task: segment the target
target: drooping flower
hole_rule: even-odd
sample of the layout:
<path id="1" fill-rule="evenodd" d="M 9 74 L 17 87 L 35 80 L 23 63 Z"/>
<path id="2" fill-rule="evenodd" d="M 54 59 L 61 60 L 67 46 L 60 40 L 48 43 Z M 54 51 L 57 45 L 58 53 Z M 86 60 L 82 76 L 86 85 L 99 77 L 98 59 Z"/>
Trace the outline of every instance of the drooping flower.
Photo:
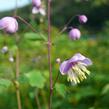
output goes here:
<path id="1" fill-rule="evenodd" d="M 79 22 L 82 23 L 86 23 L 88 19 L 87 19 L 86 15 L 81 15 L 77 16 L 79 17 Z"/>
<path id="2" fill-rule="evenodd" d="M 32 12 L 34 14 L 38 14 L 39 13 L 44 16 L 46 15 L 45 9 L 42 7 L 42 3 L 41 0 L 32 0 L 33 7 Z"/>
<path id="3" fill-rule="evenodd" d="M 72 28 L 69 33 L 69 38 L 73 40 L 76 40 L 80 38 L 81 37 L 81 33 L 79 29 L 75 28 Z"/>
<path id="4" fill-rule="evenodd" d="M 13 17 L 5 17 L 1 19 L 0 20 L 0 29 L 2 29 L 8 33 L 15 33 L 18 29 L 18 24 L 17 20 Z"/>
<path id="5" fill-rule="evenodd" d="M 76 84 L 81 82 L 82 81 L 88 77 L 85 75 L 89 75 L 90 73 L 89 69 L 88 71 L 86 67 L 92 65 L 92 61 L 88 58 L 79 53 L 78 53 L 76 54 L 72 57 L 72 58 L 61 63 L 60 68 L 60 73 L 63 75 L 68 75 L 67 80 L 72 82 Z"/>
<path id="6" fill-rule="evenodd" d="M 2 29 L 8 33 L 15 33 L 18 29 L 18 24 L 16 19 L 12 17 L 5 17 L 1 19 L 0 20 L 0 29 Z"/>

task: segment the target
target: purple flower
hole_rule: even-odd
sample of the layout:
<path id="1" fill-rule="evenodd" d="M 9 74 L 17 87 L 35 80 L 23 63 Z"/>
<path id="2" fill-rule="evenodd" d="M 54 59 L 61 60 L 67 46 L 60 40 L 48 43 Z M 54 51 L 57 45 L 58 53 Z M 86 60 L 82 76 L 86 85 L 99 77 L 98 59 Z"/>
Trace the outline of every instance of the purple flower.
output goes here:
<path id="1" fill-rule="evenodd" d="M 76 40 L 80 38 L 81 34 L 80 30 L 76 28 L 74 28 L 70 30 L 69 34 L 69 38 L 73 40 Z"/>
<path id="2" fill-rule="evenodd" d="M 76 54 L 72 57 L 72 58 L 61 63 L 60 67 L 60 71 L 62 75 L 68 75 L 68 76 L 67 80 L 75 83 L 76 84 L 81 82 L 79 81 L 82 81 L 87 78 L 86 75 L 87 73 L 89 76 L 90 72 L 89 69 L 88 71 L 86 67 L 90 65 L 92 65 L 92 61 L 88 58 L 79 53 L 78 53 Z"/>
<path id="3" fill-rule="evenodd" d="M 5 17 L 1 19 L 0 20 L 0 29 L 2 29 L 8 33 L 15 33 L 18 29 L 18 24 L 16 19 L 12 17 Z"/>
<path id="4" fill-rule="evenodd" d="M 41 15 L 45 16 L 46 14 L 46 13 L 44 9 L 43 7 L 42 9 L 42 5 L 41 0 L 32 0 L 33 7 L 32 12 L 34 14 L 40 13 Z"/>
<path id="5" fill-rule="evenodd" d="M 88 19 L 87 18 L 85 15 L 81 15 L 77 17 L 79 17 L 79 22 L 82 23 L 86 23 Z"/>
<path id="6" fill-rule="evenodd" d="M 38 7 L 42 6 L 41 5 L 41 0 L 32 0 L 33 6 Z"/>

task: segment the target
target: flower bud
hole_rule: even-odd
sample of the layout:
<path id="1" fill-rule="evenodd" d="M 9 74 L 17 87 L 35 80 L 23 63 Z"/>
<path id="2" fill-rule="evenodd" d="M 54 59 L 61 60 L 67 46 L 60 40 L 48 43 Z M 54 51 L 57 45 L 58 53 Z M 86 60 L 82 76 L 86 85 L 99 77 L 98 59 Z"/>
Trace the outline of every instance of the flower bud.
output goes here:
<path id="1" fill-rule="evenodd" d="M 6 46 L 4 46 L 1 50 L 2 53 L 4 54 L 8 52 L 8 47 Z"/>
<path id="2" fill-rule="evenodd" d="M 74 28 L 70 30 L 69 34 L 69 38 L 73 40 L 76 40 L 80 38 L 81 34 L 80 30 L 76 28 Z"/>
<path id="3" fill-rule="evenodd" d="M 41 0 L 32 0 L 32 2 L 33 6 L 38 7 L 42 6 L 41 5 Z"/>
<path id="4" fill-rule="evenodd" d="M 10 55 L 9 60 L 10 62 L 14 62 L 14 58 L 11 56 Z"/>
<path id="5" fill-rule="evenodd" d="M 33 15 L 34 14 L 38 14 L 39 13 L 44 16 L 46 15 L 46 11 L 45 10 L 42 6 L 41 0 L 32 0 L 33 7 L 32 10 Z"/>
<path id="6" fill-rule="evenodd" d="M 87 18 L 85 15 L 81 15 L 77 17 L 79 17 L 79 22 L 82 23 L 86 23 L 88 19 Z"/>
<path id="7" fill-rule="evenodd" d="M 2 29 L 8 33 L 15 33 L 18 29 L 18 23 L 16 19 L 12 17 L 5 17 L 1 19 L 0 20 L 0 29 Z"/>
<path id="8" fill-rule="evenodd" d="M 61 60 L 62 59 L 58 58 L 56 59 L 56 63 L 60 64 Z"/>

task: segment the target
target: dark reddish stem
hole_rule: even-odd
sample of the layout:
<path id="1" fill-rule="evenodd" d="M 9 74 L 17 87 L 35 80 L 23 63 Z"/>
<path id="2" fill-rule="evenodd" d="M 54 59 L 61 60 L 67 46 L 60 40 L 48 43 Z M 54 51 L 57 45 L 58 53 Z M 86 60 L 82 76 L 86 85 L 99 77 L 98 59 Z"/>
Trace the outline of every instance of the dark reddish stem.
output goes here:
<path id="1" fill-rule="evenodd" d="M 35 30 L 33 26 L 24 19 L 22 17 L 18 16 L 14 16 L 14 18 L 16 18 L 20 20 L 28 26 L 33 32 L 38 33 L 39 33 L 39 35 L 44 39 L 42 40 L 46 40 L 44 36 L 42 36 L 44 35 Z"/>
<path id="2" fill-rule="evenodd" d="M 29 28 L 31 28 L 32 31 L 35 32 L 37 31 L 32 27 L 33 26 L 26 21 L 26 20 L 19 16 L 13 16 L 16 18 L 20 20 L 26 24 Z"/>
<path id="3" fill-rule="evenodd" d="M 52 109 L 52 98 L 53 88 L 52 75 L 52 71 L 51 58 L 51 46 L 52 46 L 51 42 L 52 44 L 51 39 L 51 0 L 48 0 L 48 58 L 49 72 L 50 85 L 50 89 L 49 102 L 49 109 Z"/>
<path id="4" fill-rule="evenodd" d="M 70 18 L 64 26 L 63 28 L 62 26 L 62 28 L 59 32 L 58 34 L 60 34 L 67 30 L 69 27 L 68 26 L 74 19 L 74 18 L 78 16 L 78 15 L 74 16 L 71 16 Z M 70 26 L 70 28 L 71 28 L 71 27 Z"/>

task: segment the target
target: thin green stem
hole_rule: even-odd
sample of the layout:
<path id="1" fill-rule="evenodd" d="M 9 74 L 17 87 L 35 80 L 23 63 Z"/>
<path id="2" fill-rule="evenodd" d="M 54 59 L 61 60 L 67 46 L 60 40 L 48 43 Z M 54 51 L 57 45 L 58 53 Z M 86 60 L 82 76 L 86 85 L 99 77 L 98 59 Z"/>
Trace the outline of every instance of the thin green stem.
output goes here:
<path id="1" fill-rule="evenodd" d="M 38 96 L 38 92 L 36 92 L 35 97 L 35 99 L 38 109 L 42 109 L 41 108 L 40 102 Z M 37 90 L 38 90 L 38 89 L 37 88 Z"/>
<path id="2" fill-rule="evenodd" d="M 59 77 L 59 73 L 60 75 L 59 71 L 58 73 L 55 80 L 53 84 L 53 88 L 54 88 L 57 81 Z"/>
<path id="3" fill-rule="evenodd" d="M 43 34 L 42 34 L 34 29 L 34 27 L 24 19 L 22 17 L 18 16 L 13 16 L 16 18 L 20 20 L 24 23 L 35 33 L 39 33 L 40 37 L 42 37 L 42 39 L 46 41 L 46 39 Z"/>
<path id="4" fill-rule="evenodd" d="M 22 109 L 21 100 L 20 94 L 20 90 L 19 87 L 16 87 L 16 93 L 17 99 L 18 109 Z M 19 75 L 19 48 L 16 53 L 16 79 L 18 79 Z"/>
<path id="5" fill-rule="evenodd" d="M 58 35 L 62 33 L 68 29 L 68 25 L 73 21 L 71 20 L 75 20 L 73 19 L 79 15 L 75 15 L 77 16 L 71 16 L 67 23 L 65 24 L 59 32 Z"/>

